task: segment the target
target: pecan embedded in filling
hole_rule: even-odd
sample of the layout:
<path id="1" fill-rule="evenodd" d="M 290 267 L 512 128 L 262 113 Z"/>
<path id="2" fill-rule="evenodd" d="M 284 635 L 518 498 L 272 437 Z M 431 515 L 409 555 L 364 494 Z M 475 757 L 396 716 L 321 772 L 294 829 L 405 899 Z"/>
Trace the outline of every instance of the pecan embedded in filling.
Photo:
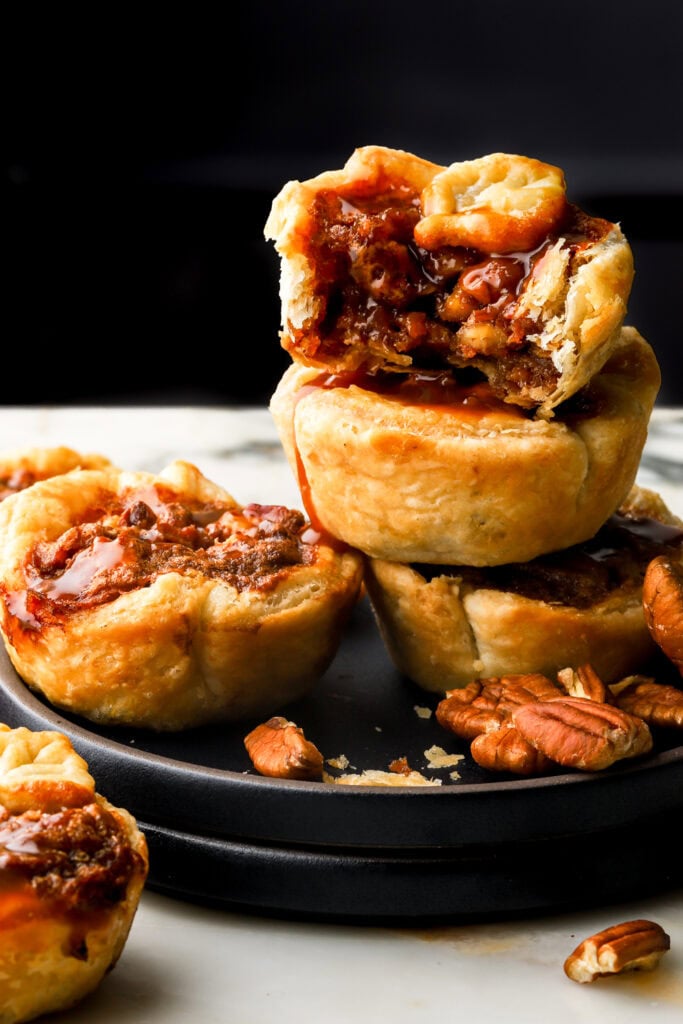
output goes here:
<path id="1" fill-rule="evenodd" d="M 13 815 L 0 805 L 0 871 L 6 884 L 13 879 L 27 881 L 37 896 L 63 912 L 80 913 L 107 909 L 123 899 L 132 874 L 141 866 L 140 854 L 132 849 L 122 826 L 111 813 L 95 802 L 83 807 L 69 808 L 53 813 L 32 810 Z"/>
<path id="2" fill-rule="evenodd" d="M 569 252 L 567 275 L 572 273 L 575 254 L 610 231 L 611 225 L 567 203 L 564 218 L 533 252 L 498 255 L 467 248 L 447 246 L 429 251 L 416 244 L 413 229 L 422 216 L 419 193 L 404 185 L 370 194 L 360 188 L 343 192 L 320 190 L 313 204 L 306 256 L 316 275 L 315 292 L 322 300 L 322 315 L 298 329 L 289 324 L 283 342 L 289 352 L 336 370 L 399 371 L 414 368 L 476 371 L 484 374 L 498 395 L 516 394 L 521 403 L 524 390 L 542 387 L 552 390 L 559 374 L 548 352 L 529 341 L 541 329 L 529 316 L 518 313 L 518 301 L 538 260 L 560 239 Z"/>

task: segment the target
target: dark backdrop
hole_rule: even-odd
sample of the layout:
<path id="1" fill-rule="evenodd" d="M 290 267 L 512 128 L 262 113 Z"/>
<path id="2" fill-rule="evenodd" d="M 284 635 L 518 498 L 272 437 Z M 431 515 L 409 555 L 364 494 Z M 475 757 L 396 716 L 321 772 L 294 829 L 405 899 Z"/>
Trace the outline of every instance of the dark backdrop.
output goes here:
<path id="1" fill-rule="evenodd" d="M 634 248 L 637 269 L 628 317 L 657 349 L 665 378 L 659 404 L 683 401 L 683 382 L 678 354 L 683 247 L 680 220 L 683 191 L 682 62 L 683 6 L 664 2 L 478 3 L 442 0 L 383 3 L 291 0 L 287 3 L 224 4 L 211 14 L 124 18 L 83 15 L 67 24 L 64 11 L 6 26 L 8 120 L 5 174 L 5 310 L 2 400 L 5 404 L 111 402 L 266 403 L 288 360 L 279 347 L 278 258 L 262 233 L 271 200 L 285 181 L 340 166 L 356 146 L 373 143 L 403 148 L 444 164 L 501 150 L 535 156 L 564 167 L 570 196 L 592 212 L 620 221 Z"/>

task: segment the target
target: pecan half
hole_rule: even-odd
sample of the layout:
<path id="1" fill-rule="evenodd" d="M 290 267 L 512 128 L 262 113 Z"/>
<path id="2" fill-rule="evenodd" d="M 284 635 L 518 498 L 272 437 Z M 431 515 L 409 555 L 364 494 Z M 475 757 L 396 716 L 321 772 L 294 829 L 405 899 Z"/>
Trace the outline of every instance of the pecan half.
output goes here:
<path id="1" fill-rule="evenodd" d="M 475 679 L 465 687 L 447 691 L 444 698 L 440 701 L 435 710 L 435 716 L 440 725 L 464 739 L 472 739 L 481 733 L 499 728 L 503 717 L 498 713 L 496 700 L 484 693 L 484 681 Z"/>
<path id="2" fill-rule="evenodd" d="M 671 685 L 658 684 L 651 678 L 635 675 L 610 686 L 616 705 L 630 714 L 638 716 L 651 726 L 666 728 L 683 728 L 683 691 Z"/>
<path id="3" fill-rule="evenodd" d="M 534 776 L 549 771 L 553 764 L 546 756 L 525 740 L 514 726 L 506 725 L 495 731 L 478 735 L 471 742 L 470 751 L 475 762 L 487 770 L 510 773 L 522 776 Z"/>
<path id="4" fill-rule="evenodd" d="M 560 670 L 557 674 L 558 683 L 569 696 L 581 697 L 603 703 L 608 703 L 611 699 L 611 694 L 591 665 L 587 663 L 575 669 L 570 667 Z"/>
<path id="5" fill-rule="evenodd" d="M 683 565 L 677 564 L 665 555 L 660 555 L 652 560 L 647 567 L 643 583 L 643 607 L 646 624 L 653 640 L 683 676 Z"/>
<path id="6" fill-rule="evenodd" d="M 649 728 L 643 720 L 611 705 L 595 702 L 585 698 L 568 696 L 524 705 L 512 713 L 512 722 L 526 740 L 552 760 L 566 767 L 592 771 L 603 770 L 618 760 L 643 755 L 652 748 L 653 742 Z"/>
<path id="7" fill-rule="evenodd" d="M 244 739 L 244 745 L 255 768 L 261 775 L 285 779 L 312 780 L 322 778 L 323 757 L 315 745 L 306 739 L 302 729 L 295 724 L 280 716 L 274 716 L 250 732 Z"/>
<path id="8" fill-rule="evenodd" d="M 670 947 L 670 936 L 656 923 L 642 918 L 612 926 L 584 940 L 564 962 L 564 972 L 570 979 L 579 983 L 590 983 L 598 978 L 633 970 L 651 970 L 655 968 L 663 955 Z"/>
<path id="9" fill-rule="evenodd" d="M 437 706 L 435 713 L 438 723 L 464 739 L 472 740 L 479 735 L 497 730 L 506 722 L 515 708 L 532 701 L 544 700 L 560 696 L 561 692 L 553 682 L 542 674 L 529 673 L 475 680 L 463 688 L 446 691 L 445 697 Z"/>

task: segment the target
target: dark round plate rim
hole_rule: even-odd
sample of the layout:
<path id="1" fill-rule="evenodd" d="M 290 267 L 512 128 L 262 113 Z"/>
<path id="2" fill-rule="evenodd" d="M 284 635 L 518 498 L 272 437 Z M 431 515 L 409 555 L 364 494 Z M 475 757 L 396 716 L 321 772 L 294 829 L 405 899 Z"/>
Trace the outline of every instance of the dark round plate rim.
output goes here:
<path id="1" fill-rule="evenodd" d="M 145 821 L 202 835 L 329 847 L 418 849 L 486 845 L 601 831 L 634 823 L 651 813 L 653 806 L 662 811 L 683 807 L 683 745 L 597 773 L 565 773 L 542 777 L 429 787 L 336 786 L 328 783 L 274 779 L 198 764 L 127 746 L 73 722 L 42 702 L 20 679 L 4 650 L 0 650 L 0 713 L 8 725 L 59 731 L 67 735 L 88 763 L 99 792 Z"/>
<path id="2" fill-rule="evenodd" d="M 390 799 L 401 797 L 407 794 L 422 795 L 428 793 L 436 797 L 492 792 L 541 789 L 561 785 L 590 785 L 603 778 L 613 778 L 606 773 L 596 774 L 562 773 L 554 775 L 476 783 L 464 783 L 451 787 L 393 787 L 365 785 L 361 787 L 335 787 L 319 781 L 276 779 L 205 766 L 195 762 L 172 758 L 131 747 L 93 732 L 63 717 L 58 710 L 47 707 L 26 686 L 10 666 L 11 676 L 5 675 L 7 655 L 0 651 L 0 682 L 12 694 L 16 701 L 53 724 L 54 729 L 68 729 L 69 734 L 133 760 L 137 760 L 154 765 L 180 768 L 185 771 L 224 780 L 230 784 L 234 782 L 285 791 L 315 792 L 322 789 L 339 796 L 352 792 L 373 792 Z M 637 763 L 619 765 L 619 772 L 625 774 L 663 767 L 683 760 L 683 744 L 644 758 L 639 758 Z"/>
<path id="3" fill-rule="evenodd" d="M 675 888 L 678 877 L 678 856 L 669 839 L 669 816 L 654 815 L 637 829 L 630 827 L 597 835 L 565 837 L 478 849 L 474 857 L 468 848 L 425 851 L 369 851 L 281 847 L 184 834 L 163 826 L 140 823 L 150 846 L 150 887 L 183 899 L 295 917 L 377 923 L 427 923 L 469 920 L 591 907 Z M 615 846 L 625 852 L 615 872 L 613 854 Z M 592 863 L 589 873 L 574 870 L 577 863 Z M 648 870 L 654 859 L 659 871 Z"/>

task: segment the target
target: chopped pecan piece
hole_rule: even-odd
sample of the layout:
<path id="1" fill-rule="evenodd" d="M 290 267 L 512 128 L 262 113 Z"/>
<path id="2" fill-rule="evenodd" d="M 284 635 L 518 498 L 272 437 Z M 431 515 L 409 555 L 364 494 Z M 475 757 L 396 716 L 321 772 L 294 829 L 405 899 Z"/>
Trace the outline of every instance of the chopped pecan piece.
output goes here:
<path id="1" fill-rule="evenodd" d="M 495 731 L 481 734 L 473 739 L 470 748 L 472 756 L 476 763 L 487 770 L 510 773 L 522 776 L 534 776 L 549 771 L 553 764 L 546 756 L 525 740 L 514 726 L 506 725 Z"/>
<path id="2" fill-rule="evenodd" d="M 683 691 L 671 685 L 658 684 L 651 678 L 635 675 L 610 686 L 617 706 L 630 714 L 640 717 L 650 726 L 665 728 L 683 728 Z"/>
<path id="3" fill-rule="evenodd" d="M 557 678 L 560 685 L 569 696 L 581 697 L 603 703 L 609 703 L 611 699 L 611 694 L 591 665 L 587 663 L 575 669 L 570 667 L 560 670 L 557 674 Z"/>
<path id="4" fill-rule="evenodd" d="M 250 732 L 244 739 L 245 748 L 255 768 L 261 775 L 284 779 L 313 780 L 322 778 L 323 757 L 315 745 L 306 739 L 302 729 L 295 724 L 280 716 L 274 716 Z"/>
<path id="5" fill-rule="evenodd" d="M 633 970 L 651 970 L 655 968 L 663 955 L 670 947 L 670 936 L 656 923 L 642 918 L 613 925 L 583 941 L 565 961 L 564 972 L 570 979 L 579 983 L 590 983 L 598 978 Z"/>
<path id="6" fill-rule="evenodd" d="M 495 731 L 508 720 L 512 711 L 519 706 L 530 702 L 550 699 L 561 695 L 559 688 L 546 676 L 536 673 L 529 673 L 475 680 L 463 688 L 446 691 L 445 697 L 437 706 L 435 714 L 439 724 L 465 739 L 471 740 L 480 734 Z"/>
<path id="7" fill-rule="evenodd" d="M 569 696 L 522 705 L 512 715 L 512 722 L 526 740 L 552 760 L 566 767 L 592 771 L 601 770 L 622 759 L 638 756 L 651 750 L 653 743 L 649 728 L 643 720 L 609 704 L 597 703 L 585 698 Z"/>
<path id="8" fill-rule="evenodd" d="M 646 623 L 653 640 L 683 676 L 683 565 L 676 563 L 663 554 L 655 558 L 648 564 L 643 583 L 643 606 Z"/>

